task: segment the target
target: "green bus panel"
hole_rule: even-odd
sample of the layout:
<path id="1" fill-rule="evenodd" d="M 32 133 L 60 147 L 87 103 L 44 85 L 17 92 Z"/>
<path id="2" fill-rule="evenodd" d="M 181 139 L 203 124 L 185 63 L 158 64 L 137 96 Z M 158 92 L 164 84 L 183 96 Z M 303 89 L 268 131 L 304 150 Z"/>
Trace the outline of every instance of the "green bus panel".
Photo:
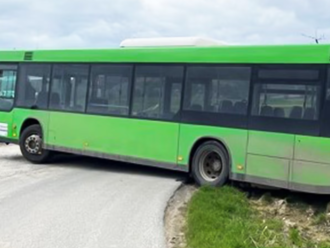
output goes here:
<path id="1" fill-rule="evenodd" d="M 223 142 L 230 152 L 230 156 L 232 160 L 232 172 L 242 174 L 246 172 L 243 170 L 238 168 L 242 165 L 244 169 L 246 155 L 247 135 L 248 134 L 247 130 L 233 129 L 229 128 L 215 127 L 201 126 L 185 124 L 181 124 L 180 131 L 179 146 L 179 155 L 184 159 L 179 164 L 188 165 L 189 161 L 190 152 L 194 144 L 200 139 L 205 137 L 217 139 Z"/>
<path id="2" fill-rule="evenodd" d="M 263 178 L 279 180 L 287 185 L 287 184 L 289 177 L 290 164 L 290 160 L 286 159 L 268 157 L 253 155 L 248 155 L 247 157 L 247 161 L 246 174 L 250 176 L 254 176 L 259 178 Z"/>
<path id="3" fill-rule="evenodd" d="M 11 51 L 0 51 L 0 61 L 9 62 L 18 62 L 23 60 L 24 58 L 25 51 L 17 51 L 13 50 Z"/>
<path id="4" fill-rule="evenodd" d="M 295 148 L 293 168 L 292 169 L 291 182 L 305 184 L 321 186 L 326 186 L 330 187 L 330 155 L 329 157 L 330 140 L 329 138 L 313 137 L 298 135 L 297 134 L 295 142 Z"/>
<path id="5" fill-rule="evenodd" d="M 79 150 L 84 150 L 111 155 L 125 156 L 135 158 L 162 162 L 176 164 L 177 152 L 177 142 L 179 130 L 179 124 L 175 123 L 133 119 L 134 118 L 121 118 L 67 113 L 51 112 L 50 117 L 48 145 Z"/>
<path id="6" fill-rule="evenodd" d="M 290 163 L 293 157 L 294 135 L 290 134 L 284 134 L 267 132 L 257 131 L 249 131 L 248 142 L 248 150 L 246 170 L 246 174 L 249 176 L 279 180 L 286 185 L 288 181 L 290 173 Z"/>
<path id="7" fill-rule="evenodd" d="M 304 185 L 317 186 L 323 186 L 330 187 L 330 164 L 324 164 L 302 161 L 294 161 L 292 170 L 291 181 L 292 183 L 296 183 Z"/>
<path id="8" fill-rule="evenodd" d="M 294 158 L 295 160 L 310 161 L 318 163 L 330 164 L 330 138 L 313 137 L 297 135 L 296 137 Z"/>
<path id="9" fill-rule="evenodd" d="M 294 134 L 286 134 L 276 133 L 257 131 L 249 131 L 248 153 L 251 154 L 266 156 L 273 157 L 293 159 L 294 139 Z"/>
<path id="10" fill-rule="evenodd" d="M 255 176 L 255 177 L 272 179 L 279 180 L 286 183 L 287 184 L 289 178 L 290 162 L 288 159 L 284 159 L 262 156 L 252 155 L 248 155 L 247 158 L 247 165 L 246 174 L 250 176 Z"/>

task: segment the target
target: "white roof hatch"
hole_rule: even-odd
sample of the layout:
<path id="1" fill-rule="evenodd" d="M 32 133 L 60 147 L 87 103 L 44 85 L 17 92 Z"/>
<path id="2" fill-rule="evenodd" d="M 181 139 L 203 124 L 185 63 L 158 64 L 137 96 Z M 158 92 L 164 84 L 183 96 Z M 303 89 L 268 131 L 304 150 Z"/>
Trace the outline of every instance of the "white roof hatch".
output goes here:
<path id="1" fill-rule="evenodd" d="M 191 46 L 195 47 L 200 46 L 212 46 L 227 45 L 224 42 L 202 37 L 171 37 L 167 38 L 141 38 L 127 39 L 121 42 L 120 47 L 124 48 L 127 47 L 154 47 L 183 46 Z"/>

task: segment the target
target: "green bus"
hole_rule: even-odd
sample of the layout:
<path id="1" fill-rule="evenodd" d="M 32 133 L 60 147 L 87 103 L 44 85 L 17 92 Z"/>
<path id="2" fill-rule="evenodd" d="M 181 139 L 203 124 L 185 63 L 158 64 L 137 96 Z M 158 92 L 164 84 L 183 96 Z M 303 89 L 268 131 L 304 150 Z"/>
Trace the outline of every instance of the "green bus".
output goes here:
<path id="1" fill-rule="evenodd" d="M 182 171 L 190 173 L 199 185 L 222 186 L 227 180 L 231 180 L 319 194 L 330 194 L 330 45 L 292 45 L 236 46 L 211 45 L 192 47 L 137 47 L 108 49 L 70 50 L 0 51 L 0 90 L 4 92 L 0 96 L 0 142 L 19 144 L 23 157 L 34 163 L 46 163 L 54 152 L 62 152 L 90 156 Z"/>

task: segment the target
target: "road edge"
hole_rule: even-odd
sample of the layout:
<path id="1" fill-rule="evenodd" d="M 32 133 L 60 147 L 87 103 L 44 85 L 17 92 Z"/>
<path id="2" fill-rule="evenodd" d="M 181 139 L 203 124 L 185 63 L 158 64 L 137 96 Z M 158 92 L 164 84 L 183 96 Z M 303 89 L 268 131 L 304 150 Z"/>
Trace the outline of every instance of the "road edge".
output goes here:
<path id="1" fill-rule="evenodd" d="M 188 204 L 193 194 L 197 191 L 197 187 L 194 185 L 181 184 L 169 200 L 166 207 L 164 217 L 165 230 L 166 246 L 168 248 L 173 248 L 186 247 L 185 229 L 186 227 L 186 216 Z"/>

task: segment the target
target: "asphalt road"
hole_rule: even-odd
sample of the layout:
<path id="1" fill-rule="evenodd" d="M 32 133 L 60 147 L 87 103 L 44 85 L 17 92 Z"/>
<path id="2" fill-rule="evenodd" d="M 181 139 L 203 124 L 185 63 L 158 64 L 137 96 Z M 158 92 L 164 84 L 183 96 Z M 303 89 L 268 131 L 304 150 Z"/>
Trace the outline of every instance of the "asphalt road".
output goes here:
<path id="1" fill-rule="evenodd" d="M 163 220 L 165 208 L 168 200 L 184 179 L 185 174 L 134 165 L 130 165 L 82 157 L 59 157 L 52 164 L 44 165 L 33 165 L 25 161 L 22 157 L 17 146 L 6 146 L 0 145 L 0 248 L 7 248 L 92 248 L 96 247 L 105 248 L 165 248 L 164 224 Z"/>

